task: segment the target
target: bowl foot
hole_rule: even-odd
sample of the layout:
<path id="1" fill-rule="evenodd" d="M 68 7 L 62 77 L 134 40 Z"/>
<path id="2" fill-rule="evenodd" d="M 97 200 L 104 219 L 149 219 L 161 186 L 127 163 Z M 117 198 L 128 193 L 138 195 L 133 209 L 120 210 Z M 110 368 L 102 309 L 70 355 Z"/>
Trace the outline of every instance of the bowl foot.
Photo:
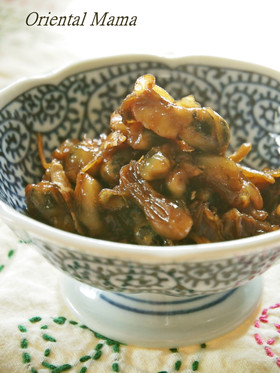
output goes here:
<path id="1" fill-rule="evenodd" d="M 257 307 L 261 293 L 261 279 L 257 278 L 238 288 L 225 292 L 194 298 L 168 296 L 156 294 L 127 294 L 104 291 L 86 285 L 67 276 L 63 276 L 61 282 L 62 291 L 66 304 L 80 321 L 95 331 L 109 338 L 126 344 L 147 347 L 161 348 L 165 347 L 169 348 L 202 343 L 225 334 L 244 322 Z"/>

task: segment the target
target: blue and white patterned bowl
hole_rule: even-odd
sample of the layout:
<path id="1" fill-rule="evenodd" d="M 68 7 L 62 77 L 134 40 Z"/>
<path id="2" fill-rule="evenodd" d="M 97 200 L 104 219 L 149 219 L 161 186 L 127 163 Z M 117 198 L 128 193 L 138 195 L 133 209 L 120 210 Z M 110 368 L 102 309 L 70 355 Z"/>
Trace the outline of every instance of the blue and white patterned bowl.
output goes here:
<path id="1" fill-rule="evenodd" d="M 108 127 L 109 116 L 131 90 L 137 77 L 145 73 L 155 74 L 157 83 L 177 98 L 191 93 L 204 106 L 210 106 L 222 115 L 230 124 L 232 136 L 230 149 L 234 150 L 245 141 L 253 142 L 253 149 L 247 159 L 248 165 L 258 168 L 265 166 L 279 167 L 280 125 L 280 73 L 259 66 L 236 61 L 205 57 L 191 57 L 176 59 L 167 59 L 151 56 L 120 56 L 79 63 L 46 76 L 21 81 L 1 92 L 0 125 L 0 215 L 19 236 L 34 243 L 49 261 L 75 279 L 102 290 L 123 293 L 151 293 L 175 296 L 194 297 L 229 291 L 247 283 L 268 269 L 280 256 L 280 230 L 255 237 L 220 243 L 170 247 L 148 247 L 115 243 L 84 237 L 58 230 L 27 217 L 24 190 L 26 184 L 40 180 L 41 171 L 36 142 L 36 132 L 42 133 L 47 156 L 63 139 L 80 137 L 85 133 L 93 137 Z"/>
<path id="2" fill-rule="evenodd" d="M 124 56 L 117 58 L 110 58 L 77 64 L 45 77 L 22 81 L 1 92 L 0 131 L 1 144 L 0 155 L 0 168 L 1 185 L 0 194 L 2 217 L 18 232 L 24 231 L 26 237 L 40 247 L 44 254 L 51 262 L 77 279 L 105 290 L 137 292 L 145 291 L 160 292 L 172 295 L 202 295 L 231 288 L 244 283 L 267 269 L 280 255 L 280 232 L 275 232 L 256 237 L 230 242 L 182 247 L 156 248 L 127 245 L 102 241 L 63 232 L 26 217 L 24 190 L 26 184 L 39 180 L 41 171 L 36 142 L 36 132 L 42 132 L 44 140 L 44 148 L 48 155 L 63 139 L 81 137 L 85 132 L 93 137 L 108 127 L 109 116 L 131 90 L 136 79 L 140 75 L 149 72 L 155 75 L 158 83 L 177 98 L 191 93 L 205 106 L 211 106 L 230 123 L 232 136 L 231 149 L 236 149 L 243 141 L 251 141 L 255 146 L 247 159 L 249 165 L 259 168 L 265 166 L 279 167 L 280 113 L 280 74 L 260 67 L 233 61 L 203 57 L 192 57 L 172 60 L 147 56 Z"/>

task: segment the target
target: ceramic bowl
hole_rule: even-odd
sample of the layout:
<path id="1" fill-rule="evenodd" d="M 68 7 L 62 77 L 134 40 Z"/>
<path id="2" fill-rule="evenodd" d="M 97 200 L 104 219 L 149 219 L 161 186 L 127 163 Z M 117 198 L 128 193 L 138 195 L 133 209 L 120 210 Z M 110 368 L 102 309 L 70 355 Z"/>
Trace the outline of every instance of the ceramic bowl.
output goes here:
<path id="1" fill-rule="evenodd" d="M 20 81 L 0 92 L 0 147 L 0 216 L 22 239 L 32 242 L 49 261 L 66 275 L 62 277 L 62 292 L 67 303 L 74 313 L 90 327 L 110 337 L 124 342 L 147 346 L 173 346 L 201 342 L 227 332 L 246 319 L 258 303 L 261 285 L 259 276 L 280 258 L 280 231 L 228 242 L 170 247 L 151 247 L 117 243 L 85 237 L 65 232 L 36 221 L 26 215 L 24 191 L 26 184 L 39 181 L 42 172 L 37 151 L 36 132 L 43 134 L 46 156 L 66 138 L 80 138 L 85 132 L 90 136 L 95 136 L 107 129 L 110 115 L 132 89 L 137 77 L 148 72 L 156 76 L 157 83 L 177 98 L 191 93 L 204 106 L 210 106 L 227 120 L 231 128 L 230 151 L 236 150 L 245 140 L 253 143 L 253 149 L 246 159 L 247 165 L 257 168 L 268 167 L 279 167 L 280 121 L 280 73 L 263 67 L 242 62 L 210 57 L 190 57 L 175 59 L 134 55 L 113 57 L 83 62 L 67 67 L 48 75 Z"/>

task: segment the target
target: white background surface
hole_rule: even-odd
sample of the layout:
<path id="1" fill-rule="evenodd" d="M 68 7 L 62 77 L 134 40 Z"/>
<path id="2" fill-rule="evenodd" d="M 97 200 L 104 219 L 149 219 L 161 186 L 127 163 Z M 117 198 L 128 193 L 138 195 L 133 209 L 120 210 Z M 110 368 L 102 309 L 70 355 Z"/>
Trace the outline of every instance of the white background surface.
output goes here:
<path id="1" fill-rule="evenodd" d="M 0 89 L 20 78 L 44 73 L 75 61 L 104 56 L 130 53 L 137 54 L 156 54 L 171 57 L 189 55 L 207 55 L 223 57 L 261 64 L 280 71 L 280 0 L 238 0 L 234 1 L 210 0 L 181 0 L 171 1 L 143 0 L 139 1 L 115 0 L 92 1 L 88 0 L 57 1 L 47 0 L 0 0 L 0 79 Z M 85 26 L 26 26 L 26 18 L 29 13 L 37 11 L 40 16 L 70 16 L 82 16 L 87 11 Z M 101 15 L 107 11 L 114 16 L 137 16 L 137 25 L 129 27 L 89 26 L 95 11 Z"/>

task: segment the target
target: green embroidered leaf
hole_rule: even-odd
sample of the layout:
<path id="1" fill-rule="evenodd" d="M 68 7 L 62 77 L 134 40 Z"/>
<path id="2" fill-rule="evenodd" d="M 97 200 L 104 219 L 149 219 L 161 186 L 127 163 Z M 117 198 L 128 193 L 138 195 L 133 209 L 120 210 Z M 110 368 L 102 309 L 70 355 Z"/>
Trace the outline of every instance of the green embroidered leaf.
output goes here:
<path id="1" fill-rule="evenodd" d="M 42 363 L 42 367 L 43 366 L 51 370 L 53 370 L 57 368 L 56 366 L 49 363 L 45 361 L 43 361 Z"/>
<path id="2" fill-rule="evenodd" d="M 47 334 L 43 334 L 42 337 L 44 340 L 52 342 L 56 342 L 56 339 Z"/>
<path id="3" fill-rule="evenodd" d="M 23 349 L 28 347 L 28 343 L 27 339 L 23 338 L 25 339 L 22 339 L 20 346 L 22 349 L 23 347 Z"/>
<path id="4" fill-rule="evenodd" d="M 59 373 L 63 372 L 72 368 L 72 365 L 68 364 L 64 364 L 64 365 L 57 367 L 53 370 L 52 369 L 52 373 Z"/>
<path id="5" fill-rule="evenodd" d="M 82 362 L 85 362 L 89 360 L 90 358 L 91 360 L 91 356 L 87 355 L 84 356 L 79 359 L 81 363 Z"/>
<path id="6" fill-rule="evenodd" d="M 79 323 L 77 321 L 71 320 L 68 322 L 73 325 L 77 325 Z"/>
<path id="7" fill-rule="evenodd" d="M 182 363 L 183 362 L 179 360 L 178 359 L 175 363 L 174 367 L 175 371 L 179 371 L 181 367 Z"/>
<path id="8" fill-rule="evenodd" d="M 27 332 L 27 331 L 26 327 L 22 325 L 18 325 L 18 330 L 19 328 L 20 332 Z"/>
<path id="9" fill-rule="evenodd" d="M 103 343 L 98 343 L 95 348 L 96 351 L 100 351 L 98 350 L 102 349 L 103 345 Z"/>
<path id="10" fill-rule="evenodd" d="M 8 252 L 8 256 L 10 259 L 13 255 L 14 254 L 14 250 L 13 249 Z"/>
<path id="11" fill-rule="evenodd" d="M 37 316 L 33 317 L 28 320 L 32 323 L 35 323 L 41 321 L 41 317 Z"/>
<path id="12" fill-rule="evenodd" d="M 193 371 L 197 371 L 199 366 L 199 362 L 198 361 L 194 361 L 192 364 L 192 369 Z"/>
<path id="13" fill-rule="evenodd" d="M 121 346 L 117 343 L 113 345 L 113 351 L 116 353 L 118 353 L 120 349 L 119 347 Z"/>
<path id="14" fill-rule="evenodd" d="M 29 354 L 25 352 L 22 354 L 23 362 L 24 364 L 29 363 L 30 363 L 31 359 L 31 358 L 30 354 Z"/>
<path id="15" fill-rule="evenodd" d="M 52 320 L 54 321 L 54 322 L 60 325 L 63 325 L 65 323 L 66 319 L 65 317 L 61 316 L 58 317 Z"/>
<path id="16" fill-rule="evenodd" d="M 102 353 L 102 351 L 100 350 L 96 352 L 92 358 L 95 360 L 97 360 L 101 357 Z"/>

